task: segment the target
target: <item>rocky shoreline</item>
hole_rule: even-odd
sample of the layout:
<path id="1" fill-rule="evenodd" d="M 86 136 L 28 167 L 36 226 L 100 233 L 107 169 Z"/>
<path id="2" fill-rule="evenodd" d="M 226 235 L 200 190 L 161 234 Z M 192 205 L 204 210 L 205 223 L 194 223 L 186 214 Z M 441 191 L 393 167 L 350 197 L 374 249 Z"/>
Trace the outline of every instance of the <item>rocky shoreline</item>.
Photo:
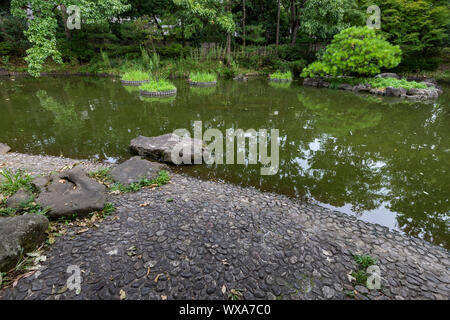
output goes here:
<path id="1" fill-rule="evenodd" d="M 410 238 L 381 226 L 364 222 L 344 214 L 275 194 L 218 182 L 204 181 L 170 171 L 171 183 L 156 189 L 143 189 L 136 193 L 108 194 L 106 199 L 117 207 L 117 212 L 96 227 L 82 233 L 74 226 L 45 252 L 47 258 L 39 270 L 19 280 L 16 285 L 0 291 L 0 299 L 119 299 L 124 292 L 127 299 L 228 299 L 231 291 L 241 293 L 241 299 L 448 299 L 450 290 L 450 256 L 448 251 L 420 239 Z M 115 165 L 55 157 L 7 153 L 0 156 L 1 168 L 25 169 L 36 174 L 44 174 L 74 165 L 88 172 Z M 369 289 L 350 281 L 349 273 L 358 268 L 353 255 L 371 255 L 380 269 L 381 289 Z M 82 271 L 81 291 L 67 290 L 67 267 L 71 265 L 79 266 Z"/>
<path id="2" fill-rule="evenodd" d="M 425 81 L 421 82 L 428 87 L 423 89 L 411 88 L 412 89 L 390 87 L 382 88 L 374 88 L 369 84 L 358 84 L 354 85 L 347 83 L 343 79 L 343 83 L 337 85 L 336 89 L 341 90 L 351 91 L 355 93 L 368 93 L 383 96 L 403 98 L 414 101 L 420 101 L 436 99 L 442 94 L 442 89 L 433 82 Z M 330 78 L 324 77 L 326 78 L 305 78 L 303 82 L 304 86 L 320 87 L 325 88 L 331 88 L 332 84 Z M 381 74 L 375 77 L 386 78 L 392 78 L 399 79 L 399 75 L 388 73 L 386 74 Z"/>

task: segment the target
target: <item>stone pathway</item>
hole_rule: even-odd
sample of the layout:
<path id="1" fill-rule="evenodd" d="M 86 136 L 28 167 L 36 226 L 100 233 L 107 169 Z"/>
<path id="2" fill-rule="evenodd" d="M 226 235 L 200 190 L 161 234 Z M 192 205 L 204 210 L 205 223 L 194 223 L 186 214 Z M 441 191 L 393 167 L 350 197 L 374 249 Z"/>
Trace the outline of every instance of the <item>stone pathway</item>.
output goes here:
<path id="1" fill-rule="evenodd" d="M 20 280 L 16 287 L 0 291 L 0 299 L 119 299 L 121 293 L 126 293 L 126 299 L 227 299 L 231 289 L 242 293 L 244 299 L 349 299 L 345 291 L 351 288 L 347 275 L 350 270 L 358 270 L 353 258 L 353 254 L 367 254 L 375 257 L 381 270 L 382 290 L 368 290 L 364 287 L 358 286 L 357 299 L 448 299 L 450 291 L 450 257 L 448 251 L 419 239 L 408 238 L 378 225 L 370 224 L 345 215 L 276 194 L 262 193 L 256 190 L 217 182 L 204 181 L 171 172 L 171 183 L 158 189 L 144 189 L 136 193 L 109 195 L 107 200 L 117 205 L 117 213 L 103 221 L 99 227 L 77 235 L 75 228 L 57 240 L 45 254 L 48 258 L 36 274 Z M 45 172 L 73 164 L 75 160 L 52 157 L 38 157 L 11 153 L 0 156 L 0 165 L 6 162 L 9 168 L 24 168 Z M 82 271 L 81 293 L 65 288 L 69 275 L 66 271 L 69 265 L 78 265 Z M 88 172 L 102 165 L 85 162 Z"/>

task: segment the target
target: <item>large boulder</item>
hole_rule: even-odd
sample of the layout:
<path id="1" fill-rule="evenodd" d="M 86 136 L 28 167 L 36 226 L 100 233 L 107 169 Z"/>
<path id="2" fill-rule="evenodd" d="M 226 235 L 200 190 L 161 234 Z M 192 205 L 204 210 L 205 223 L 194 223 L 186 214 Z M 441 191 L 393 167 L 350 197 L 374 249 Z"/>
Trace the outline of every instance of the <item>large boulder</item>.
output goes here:
<path id="1" fill-rule="evenodd" d="M 352 91 L 357 92 L 370 92 L 370 91 L 372 88 L 370 84 L 358 84 L 353 87 Z"/>
<path id="2" fill-rule="evenodd" d="M 1 143 L 0 144 L 0 155 L 2 155 L 8 153 L 11 149 L 8 145 Z"/>
<path id="3" fill-rule="evenodd" d="M 115 181 L 119 182 L 124 185 L 128 185 L 139 182 L 141 178 L 145 178 L 152 179 L 157 177 L 159 173 L 162 169 L 166 168 L 166 166 L 158 163 L 142 159 L 140 156 L 135 156 L 112 169 L 109 174 L 114 178 Z"/>
<path id="4" fill-rule="evenodd" d="M 404 88 L 398 88 L 390 87 L 386 87 L 385 94 L 386 96 L 397 97 L 405 97 L 407 92 L 408 91 Z"/>
<path id="5" fill-rule="evenodd" d="M 174 134 L 166 134 L 155 137 L 149 137 L 139 136 L 131 141 L 130 146 L 131 151 L 141 156 L 146 157 L 160 161 L 175 164 L 177 165 L 186 164 L 202 163 L 203 159 L 210 155 L 203 146 L 202 140 L 179 136 Z"/>
<path id="6" fill-rule="evenodd" d="M 391 78 L 400 79 L 400 75 L 399 77 L 396 73 L 383 73 L 376 75 L 375 78 Z"/>
<path id="7" fill-rule="evenodd" d="M 81 168 L 75 168 L 65 172 L 56 174 L 43 178 L 41 178 L 33 184 L 43 186 L 35 202 L 40 204 L 42 208 L 48 208 L 51 210 L 46 214 L 52 218 L 69 217 L 74 215 L 83 216 L 96 211 L 102 210 L 106 201 L 105 186 L 88 177 Z"/>
<path id="8" fill-rule="evenodd" d="M 408 99 L 415 100 L 423 100 L 434 99 L 438 98 L 441 92 L 437 88 L 433 87 L 430 87 L 426 89 L 422 89 L 412 88 L 407 91 L 406 96 Z"/>
<path id="9" fill-rule="evenodd" d="M 343 83 L 338 85 L 338 89 L 341 90 L 351 91 L 353 90 L 353 86 L 349 84 Z"/>
<path id="10" fill-rule="evenodd" d="M 0 218 L 0 272 L 4 272 L 8 271 L 16 265 L 22 254 L 35 250 L 46 238 L 45 232 L 48 228 L 49 222 L 45 216 L 37 214 L 25 214 L 25 215 L 13 217 L 4 217 Z"/>
<path id="11" fill-rule="evenodd" d="M 237 75 L 237 76 L 233 78 L 233 80 L 240 81 L 248 81 L 248 77 L 246 75 L 241 74 Z"/>

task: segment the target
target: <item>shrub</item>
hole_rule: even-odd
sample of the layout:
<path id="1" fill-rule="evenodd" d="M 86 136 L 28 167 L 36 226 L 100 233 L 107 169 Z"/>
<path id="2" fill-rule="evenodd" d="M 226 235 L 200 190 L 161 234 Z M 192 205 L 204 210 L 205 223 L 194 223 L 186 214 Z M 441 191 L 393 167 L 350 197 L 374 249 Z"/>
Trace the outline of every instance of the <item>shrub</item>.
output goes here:
<path id="1" fill-rule="evenodd" d="M 294 76 L 296 76 L 300 75 L 302 71 L 306 66 L 307 64 L 305 60 L 303 59 L 298 60 L 292 61 L 288 63 L 289 67 L 292 72 Z"/>
<path id="2" fill-rule="evenodd" d="M 331 44 L 327 47 L 322 59 L 313 63 L 303 70 L 302 76 L 307 77 L 312 77 L 330 75 L 336 76 L 343 75 L 373 75 L 379 73 L 382 68 L 389 69 L 396 67 L 401 62 L 401 51 L 399 47 L 389 44 L 383 37 L 376 34 L 375 30 L 365 27 L 352 27 L 342 31 L 342 32 L 335 36 Z"/>
<path id="3" fill-rule="evenodd" d="M 225 65 L 221 65 L 217 70 L 217 73 L 221 76 L 227 78 L 232 78 L 238 74 L 238 67 L 234 61 L 233 61 L 229 67 Z"/>
<path id="4" fill-rule="evenodd" d="M 142 90 L 152 92 L 156 92 L 171 91 L 176 89 L 176 87 L 169 81 L 165 79 L 161 79 L 155 80 L 157 79 L 151 79 L 149 83 L 146 83 L 140 86 L 140 90 Z"/>
<path id="5" fill-rule="evenodd" d="M 201 72 L 194 72 L 196 73 L 191 73 L 189 77 L 191 81 L 196 82 L 213 82 L 217 81 L 217 78 L 216 74 Z"/>
<path id="6" fill-rule="evenodd" d="M 163 58 L 173 58 L 187 57 L 190 52 L 190 48 L 188 47 L 182 47 L 182 45 L 178 44 L 173 44 L 169 46 L 158 47 L 156 48 L 156 52 Z"/>
<path id="7" fill-rule="evenodd" d="M 126 72 L 122 75 L 122 80 L 129 81 L 138 81 L 149 80 L 149 74 L 143 71 L 137 70 L 134 70 Z"/>
<path id="8" fill-rule="evenodd" d="M 0 42 L 0 55 L 6 55 L 10 54 L 13 50 L 14 49 L 11 43 L 7 42 Z"/>

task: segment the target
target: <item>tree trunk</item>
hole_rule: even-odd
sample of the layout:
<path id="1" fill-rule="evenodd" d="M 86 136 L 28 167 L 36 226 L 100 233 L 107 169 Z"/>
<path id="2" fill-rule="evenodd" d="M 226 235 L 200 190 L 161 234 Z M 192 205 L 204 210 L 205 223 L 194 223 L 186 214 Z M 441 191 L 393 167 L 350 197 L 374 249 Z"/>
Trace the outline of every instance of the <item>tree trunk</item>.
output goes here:
<path id="1" fill-rule="evenodd" d="M 296 43 L 296 39 L 299 27 L 299 22 L 297 19 L 296 22 L 292 31 L 292 37 L 291 46 L 294 46 Z"/>
<path id="2" fill-rule="evenodd" d="M 246 44 L 246 0 L 243 0 L 243 45 L 245 48 Z"/>
<path id="3" fill-rule="evenodd" d="M 68 19 L 66 8 L 64 5 L 60 5 L 60 9 L 63 23 L 64 28 L 66 37 L 67 40 L 71 40 L 72 37 L 71 32 L 68 27 L 67 25 Z"/>
<path id="4" fill-rule="evenodd" d="M 186 45 L 185 31 L 185 27 L 184 20 L 182 17 L 181 21 L 181 25 L 182 41 L 182 46 L 185 47 Z"/>
<path id="5" fill-rule="evenodd" d="M 227 33 L 227 44 L 226 48 L 227 64 L 230 65 L 231 65 L 231 33 Z"/>
<path id="6" fill-rule="evenodd" d="M 279 44 L 279 40 L 280 26 L 280 11 L 281 7 L 280 2 L 282 0 L 278 0 L 277 16 L 277 20 L 276 35 L 276 46 L 280 45 Z"/>
<path id="7" fill-rule="evenodd" d="M 227 57 L 227 65 L 230 66 L 231 66 L 231 34 L 229 31 L 227 34 L 226 55 Z M 231 0 L 228 0 L 226 9 L 231 13 Z"/>

